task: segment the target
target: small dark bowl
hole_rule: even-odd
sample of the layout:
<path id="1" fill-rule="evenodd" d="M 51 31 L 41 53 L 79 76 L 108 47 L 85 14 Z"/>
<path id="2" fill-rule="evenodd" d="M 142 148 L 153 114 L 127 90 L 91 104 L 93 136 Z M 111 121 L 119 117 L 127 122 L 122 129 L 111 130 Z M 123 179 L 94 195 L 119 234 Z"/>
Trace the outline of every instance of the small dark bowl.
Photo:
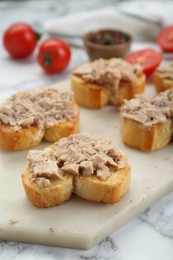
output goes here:
<path id="1" fill-rule="evenodd" d="M 121 31 L 108 29 L 103 29 L 105 30 L 100 30 L 93 32 L 86 33 L 83 37 L 83 41 L 87 52 L 90 59 L 93 60 L 101 58 L 108 59 L 114 57 L 120 57 L 122 58 L 126 56 L 129 51 L 132 42 L 132 38 L 131 35 Z M 101 35 L 106 35 L 104 34 L 110 35 L 112 39 L 114 36 L 119 35 L 123 38 L 123 42 L 117 43 L 114 42 L 110 43 L 108 38 L 108 42 L 101 43 L 97 43 L 100 41 L 96 40 L 93 39 L 95 39 Z"/>

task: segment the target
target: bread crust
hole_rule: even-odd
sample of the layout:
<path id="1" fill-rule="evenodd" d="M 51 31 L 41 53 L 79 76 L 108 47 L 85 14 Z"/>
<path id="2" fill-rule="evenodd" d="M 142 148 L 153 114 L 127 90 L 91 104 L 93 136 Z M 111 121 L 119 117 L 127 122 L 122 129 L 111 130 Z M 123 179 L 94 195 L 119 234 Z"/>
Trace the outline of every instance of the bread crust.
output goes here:
<path id="1" fill-rule="evenodd" d="M 0 124 L 0 147 L 4 149 L 12 151 L 21 150 L 33 147 L 39 144 L 42 140 L 43 139 L 47 141 L 52 142 L 58 141 L 61 137 L 66 137 L 79 131 L 79 115 L 80 113 L 78 105 L 74 101 L 74 110 L 76 113 L 76 117 L 73 119 L 65 122 L 59 123 L 49 128 L 46 128 L 34 126 L 22 128 L 19 130 L 14 130 L 10 125 Z"/>
<path id="2" fill-rule="evenodd" d="M 168 119 L 164 122 L 160 123 L 156 123 L 150 126 L 145 126 L 142 124 L 134 120 L 127 118 L 123 117 L 123 116 L 120 112 L 120 118 L 121 132 L 123 143 L 133 148 L 137 148 L 142 150 L 145 151 L 153 151 L 164 147 L 170 142 L 172 134 L 172 124 L 171 120 Z"/>
<path id="3" fill-rule="evenodd" d="M 0 147 L 7 150 L 13 151 L 25 149 L 38 145 L 41 141 L 43 137 L 45 132 L 44 128 L 39 128 L 35 126 L 32 126 L 28 128 L 23 128 L 18 131 L 14 131 L 12 127 L 10 125 L 0 124 Z"/>
<path id="4" fill-rule="evenodd" d="M 50 207 L 60 204 L 71 198 L 72 193 L 75 193 L 77 196 L 90 201 L 111 204 L 118 202 L 127 192 L 130 184 L 131 177 L 131 173 L 130 166 L 126 165 L 125 167 L 112 173 L 110 177 L 106 180 L 101 180 L 94 176 L 85 176 L 79 175 L 77 176 L 67 173 L 65 180 L 51 180 L 51 185 L 46 187 L 40 186 L 33 182 L 29 180 L 29 175 L 30 167 L 27 168 L 22 175 L 22 180 L 25 191 L 27 196 L 32 203 L 36 206 L 40 208 Z"/>
<path id="5" fill-rule="evenodd" d="M 168 79 L 163 77 L 162 76 L 159 72 L 160 71 L 156 71 L 154 75 L 154 82 L 157 92 L 162 92 L 168 89 L 169 89 L 173 88 L 173 81 L 172 79 Z"/>
<path id="6" fill-rule="evenodd" d="M 110 204 L 116 203 L 117 202 L 125 195 L 128 190 L 130 183 L 131 177 L 130 166 L 126 164 L 126 167 L 115 172 L 111 174 L 111 175 L 107 180 L 103 181 L 99 179 L 95 176 L 92 176 L 88 177 L 80 175 L 81 176 L 74 177 L 74 193 L 78 196 L 82 198 L 90 201 L 99 202 Z"/>
<path id="7" fill-rule="evenodd" d="M 126 82 L 120 82 L 120 84 L 117 91 L 116 96 L 113 96 L 111 91 L 109 89 L 97 84 L 85 82 L 80 76 L 75 75 L 72 72 L 71 77 L 71 86 L 72 90 L 74 93 L 75 99 L 78 104 L 85 107 L 93 109 L 97 109 L 101 108 L 107 104 L 118 105 L 122 105 L 124 101 L 124 99 L 131 99 L 137 94 L 143 93 L 145 87 L 145 83 L 146 79 L 145 75 L 142 72 L 139 77 L 138 75 L 136 82 L 134 84 Z"/>
<path id="8" fill-rule="evenodd" d="M 87 83 L 82 79 L 78 76 L 72 74 L 71 77 L 71 86 L 72 90 L 74 93 L 75 99 L 78 104 L 85 107 L 95 109 L 101 108 L 108 103 L 108 89 L 101 87 L 98 85 L 90 83 Z"/>
<path id="9" fill-rule="evenodd" d="M 76 113 L 76 118 L 72 119 L 71 121 L 65 122 L 60 123 L 52 127 L 48 128 L 45 129 L 44 138 L 44 140 L 51 142 L 55 142 L 62 138 L 62 137 L 66 137 L 79 132 L 79 127 L 80 113 L 78 105 L 75 102 L 74 105 L 74 110 Z"/>
<path id="10" fill-rule="evenodd" d="M 30 169 L 29 167 L 23 172 L 22 176 L 22 180 L 26 195 L 33 204 L 39 208 L 45 208 L 61 204 L 67 200 L 69 200 L 72 194 L 73 186 L 73 179 L 71 175 L 67 175 L 64 180 L 59 179 L 57 180 L 51 180 L 51 185 L 49 186 L 45 186 L 45 187 L 37 185 L 36 183 L 30 181 L 29 178 L 29 173 Z"/>
<path id="11" fill-rule="evenodd" d="M 128 99 L 127 100 L 131 99 L 135 97 L 135 95 L 143 93 L 145 88 L 146 76 L 142 73 L 137 77 L 135 83 L 121 82 L 120 83 L 119 87 L 117 91 L 117 95 L 115 96 L 112 95 L 110 91 L 109 94 L 109 103 L 113 105 L 121 105 L 124 103 L 124 99 Z"/>

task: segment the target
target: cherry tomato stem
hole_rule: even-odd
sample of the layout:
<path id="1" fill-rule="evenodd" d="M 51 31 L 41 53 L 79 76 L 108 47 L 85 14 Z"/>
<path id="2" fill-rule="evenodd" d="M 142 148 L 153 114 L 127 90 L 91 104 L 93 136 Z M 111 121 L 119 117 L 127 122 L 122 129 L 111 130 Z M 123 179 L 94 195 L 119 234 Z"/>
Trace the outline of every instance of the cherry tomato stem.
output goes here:
<path id="1" fill-rule="evenodd" d="M 70 61 L 71 55 L 71 51 L 69 45 L 65 42 L 60 39 L 56 38 L 51 38 L 46 40 L 40 45 L 39 50 L 37 57 L 37 60 L 39 64 L 43 69 L 46 73 L 55 73 L 63 71 L 66 68 Z"/>

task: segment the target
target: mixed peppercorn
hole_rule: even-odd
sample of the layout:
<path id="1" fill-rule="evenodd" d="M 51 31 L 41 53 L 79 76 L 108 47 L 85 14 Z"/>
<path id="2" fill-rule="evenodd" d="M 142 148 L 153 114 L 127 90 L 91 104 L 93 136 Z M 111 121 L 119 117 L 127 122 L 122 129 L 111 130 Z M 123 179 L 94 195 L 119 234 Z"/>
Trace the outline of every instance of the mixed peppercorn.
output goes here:
<path id="1" fill-rule="evenodd" d="M 127 42 L 129 39 L 130 38 L 126 35 L 120 32 L 99 32 L 90 36 L 92 37 L 88 40 L 91 42 L 96 44 L 105 45 L 110 45 L 121 44 Z"/>

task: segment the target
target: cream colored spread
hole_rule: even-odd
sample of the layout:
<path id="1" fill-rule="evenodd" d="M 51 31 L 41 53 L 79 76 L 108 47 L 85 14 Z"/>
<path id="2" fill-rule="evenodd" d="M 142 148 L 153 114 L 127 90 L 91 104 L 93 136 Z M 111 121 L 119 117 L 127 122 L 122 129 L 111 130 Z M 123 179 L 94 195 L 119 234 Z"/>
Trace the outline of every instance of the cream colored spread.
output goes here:
<path id="1" fill-rule="evenodd" d="M 74 74 L 80 76 L 84 81 L 101 85 L 105 87 L 109 87 L 114 89 L 118 88 L 119 85 L 121 81 L 129 82 L 132 83 L 136 80 L 136 76 L 142 71 L 141 67 L 138 65 L 132 65 L 123 60 L 119 58 L 112 58 L 108 60 L 102 59 L 94 60 L 96 61 L 86 63 L 79 66 L 73 71 Z"/>
<path id="2" fill-rule="evenodd" d="M 173 61 L 166 63 L 162 65 L 158 68 L 157 68 L 156 72 L 158 72 L 160 76 L 164 79 L 168 79 L 173 80 Z"/>
<path id="3" fill-rule="evenodd" d="M 121 113 L 123 117 L 131 119 L 141 123 L 145 126 L 151 126 L 156 123 L 160 123 L 164 122 L 168 119 L 173 118 L 173 89 L 170 89 L 166 91 L 159 94 L 155 96 L 139 95 L 135 98 L 127 101 L 125 101 L 125 103 L 121 108 Z"/>
<path id="4" fill-rule="evenodd" d="M 50 127 L 61 122 L 68 121 L 75 117 L 76 115 L 73 108 L 74 101 L 72 93 L 65 92 L 61 93 L 57 90 L 52 88 L 40 88 L 35 90 L 34 90 L 23 93 L 19 93 L 14 95 L 0 106 L 0 124 L 7 124 L 11 126 L 16 130 L 20 130 L 23 127 L 37 126 L 41 128 L 42 127 Z"/>
<path id="5" fill-rule="evenodd" d="M 30 179 L 36 183 L 41 186 L 48 186 L 51 179 L 64 178 L 64 174 L 68 173 L 76 175 L 80 175 L 87 176 L 95 175 L 100 179 L 104 180 L 114 172 L 118 169 L 126 167 L 127 161 L 127 157 L 111 144 L 111 141 L 100 137 L 96 138 L 85 134 L 76 134 L 69 137 L 61 139 L 53 145 L 41 151 L 39 150 L 30 150 L 27 157 L 30 165 Z M 45 181 L 49 179 L 49 182 Z"/>
<path id="6" fill-rule="evenodd" d="M 154 104 L 157 108 L 157 110 L 158 108 L 160 112 L 161 110 L 163 114 L 169 119 L 173 119 L 173 89 L 169 89 L 165 91 L 160 93 L 160 94 L 155 96 L 152 100 L 152 104 Z"/>

